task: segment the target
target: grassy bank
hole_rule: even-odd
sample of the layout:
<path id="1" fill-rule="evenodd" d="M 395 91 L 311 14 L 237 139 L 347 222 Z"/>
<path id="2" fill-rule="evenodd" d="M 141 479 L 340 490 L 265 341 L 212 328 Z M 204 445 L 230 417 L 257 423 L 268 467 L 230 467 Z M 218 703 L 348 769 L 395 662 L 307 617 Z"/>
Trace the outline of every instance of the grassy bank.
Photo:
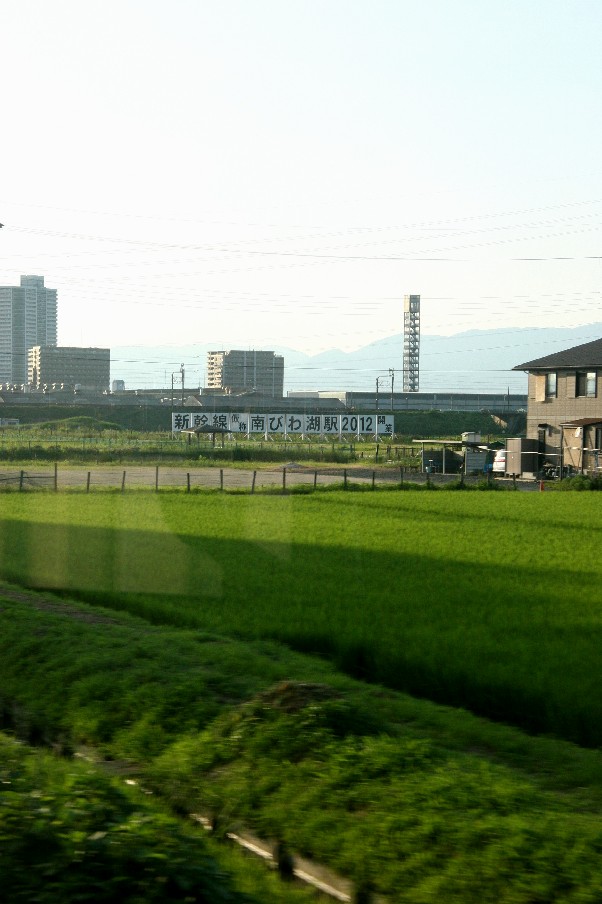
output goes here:
<path id="1" fill-rule="evenodd" d="M 559 741 L 530 737 L 517 730 L 346 678 L 325 662 L 264 641 L 242 643 L 217 636 L 156 626 L 122 614 L 10 589 L 0 591 L 0 677 L 2 725 L 25 740 L 69 750 L 79 744 L 92 745 L 106 757 L 136 761 L 141 781 L 181 813 L 196 809 L 212 814 L 219 834 L 238 826 L 249 826 L 264 837 L 283 839 L 293 850 L 311 856 L 396 901 L 419 902 L 595 902 L 602 892 L 598 865 L 602 841 L 602 754 Z M 95 866 L 97 851 L 109 876 L 135 850 L 141 862 L 159 852 L 162 875 L 183 862 L 193 868 L 206 864 L 209 880 L 216 871 L 201 850 L 193 857 L 189 835 L 158 814 L 153 820 L 140 804 L 88 771 L 82 778 L 72 762 L 57 765 L 20 752 L 29 762 L 9 765 L 8 780 L 20 782 L 13 809 L 0 811 L 0 832 L 8 828 L 19 863 L 21 848 L 33 842 L 24 825 L 61 844 L 51 862 L 68 865 L 71 845 L 84 854 L 79 863 Z M 223 891 L 238 889 L 235 867 Z M 4 749 L 0 745 L 0 762 L 6 771 Z M 264 902 L 280 900 L 264 892 Z"/>
<path id="2" fill-rule="evenodd" d="M 167 807 L 91 764 L 72 759 L 64 760 L 38 749 L 30 748 L 0 732 L 0 780 L 2 787 L 0 814 L 0 877 L 3 899 L 14 904 L 65 904 L 76 901 L 82 904 L 113 904 L 117 901 L 133 904 L 280 904 L 316 900 L 306 890 L 286 888 L 263 867 L 219 846 L 192 825 L 169 814 Z"/>

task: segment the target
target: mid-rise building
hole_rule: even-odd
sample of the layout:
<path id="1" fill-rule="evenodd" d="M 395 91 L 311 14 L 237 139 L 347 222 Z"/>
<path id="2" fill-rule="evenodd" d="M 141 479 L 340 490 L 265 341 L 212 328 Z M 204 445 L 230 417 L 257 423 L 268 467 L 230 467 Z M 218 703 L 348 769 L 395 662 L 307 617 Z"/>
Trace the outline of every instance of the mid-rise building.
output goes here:
<path id="1" fill-rule="evenodd" d="M 28 383 L 34 389 L 41 389 L 45 387 L 62 386 L 67 389 L 80 388 L 84 390 L 104 391 L 110 388 L 110 348 L 85 348 L 36 345 L 29 350 L 28 367 Z"/>
<path id="2" fill-rule="evenodd" d="M 272 351 L 242 350 L 208 351 L 207 360 L 207 389 L 220 389 L 226 392 L 234 393 L 246 391 L 255 391 L 276 398 L 282 398 L 284 381 L 284 359 Z"/>
<path id="3" fill-rule="evenodd" d="M 57 290 L 44 287 L 44 276 L 23 275 L 20 280 L 20 287 L 0 286 L 0 382 L 24 384 L 27 382 L 28 361 L 28 350 L 36 345 L 57 346 Z"/>

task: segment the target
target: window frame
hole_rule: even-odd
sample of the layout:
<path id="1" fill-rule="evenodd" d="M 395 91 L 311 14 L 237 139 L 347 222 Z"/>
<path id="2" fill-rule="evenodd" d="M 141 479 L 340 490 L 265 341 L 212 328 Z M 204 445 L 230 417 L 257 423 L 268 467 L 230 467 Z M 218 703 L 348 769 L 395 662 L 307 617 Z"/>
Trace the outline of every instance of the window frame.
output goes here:
<path id="1" fill-rule="evenodd" d="M 558 375 L 556 371 L 550 371 L 545 374 L 545 398 L 548 399 L 557 397 L 558 385 Z"/>
<path id="2" fill-rule="evenodd" d="M 597 398 L 597 370 L 590 371 L 579 370 L 576 372 L 575 391 L 576 398 Z"/>

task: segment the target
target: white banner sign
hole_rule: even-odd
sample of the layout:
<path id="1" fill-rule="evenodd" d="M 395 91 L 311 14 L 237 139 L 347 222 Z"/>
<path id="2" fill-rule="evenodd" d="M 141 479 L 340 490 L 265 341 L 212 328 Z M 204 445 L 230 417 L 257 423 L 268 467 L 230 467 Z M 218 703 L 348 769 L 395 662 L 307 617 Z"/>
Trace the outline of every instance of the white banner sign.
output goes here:
<path id="1" fill-rule="evenodd" d="M 292 413 L 274 414 L 246 412 L 242 413 L 218 413 L 192 412 L 172 414 L 172 432 L 177 433 L 183 430 L 195 429 L 200 427 L 222 429 L 234 434 L 242 434 L 246 435 L 259 434 L 344 436 L 355 436 L 366 435 L 391 436 L 394 431 L 394 421 L 393 414 L 376 413 L 368 414 L 317 414 L 313 415 Z"/>

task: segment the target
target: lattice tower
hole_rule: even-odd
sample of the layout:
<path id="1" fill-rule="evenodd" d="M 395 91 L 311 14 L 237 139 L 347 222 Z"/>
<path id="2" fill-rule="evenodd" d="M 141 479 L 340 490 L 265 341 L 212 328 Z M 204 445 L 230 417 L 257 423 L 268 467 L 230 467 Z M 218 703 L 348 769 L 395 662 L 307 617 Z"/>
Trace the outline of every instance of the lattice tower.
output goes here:
<path id="1" fill-rule="evenodd" d="M 405 295 L 404 300 L 404 335 L 403 358 L 403 392 L 419 392 L 419 361 L 420 339 L 420 295 Z"/>

